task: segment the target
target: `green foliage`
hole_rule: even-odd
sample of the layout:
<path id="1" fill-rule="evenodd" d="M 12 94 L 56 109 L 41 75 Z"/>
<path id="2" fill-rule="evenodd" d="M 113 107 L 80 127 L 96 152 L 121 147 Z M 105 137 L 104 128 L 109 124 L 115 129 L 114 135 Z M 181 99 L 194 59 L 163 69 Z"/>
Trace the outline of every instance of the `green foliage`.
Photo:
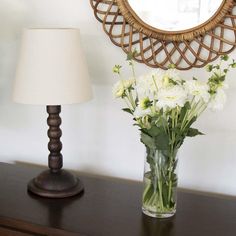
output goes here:
<path id="1" fill-rule="evenodd" d="M 125 112 L 129 113 L 129 114 L 133 115 L 133 111 L 129 108 L 123 108 L 122 110 Z"/>
<path id="2" fill-rule="evenodd" d="M 209 72 L 211 72 L 213 69 L 213 65 L 209 64 L 206 66 L 206 71 Z"/>
<path id="3" fill-rule="evenodd" d="M 176 65 L 174 64 L 169 64 L 168 67 L 168 69 L 175 69 L 176 67 Z"/>
<path id="4" fill-rule="evenodd" d="M 141 142 L 145 144 L 144 145 L 151 149 L 166 150 L 168 150 L 169 146 L 169 138 L 167 134 L 161 128 L 159 129 L 152 129 L 151 127 L 151 132 L 152 133 L 146 132 L 146 130 L 141 130 Z M 151 133 L 153 134 L 155 134 L 155 136 L 151 136 Z"/>
<path id="5" fill-rule="evenodd" d="M 236 68 L 236 63 L 234 61 L 231 65 L 232 68 Z"/>
<path id="6" fill-rule="evenodd" d="M 224 56 L 223 54 L 220 58 L 222 59 L 220 60 L 227 61 L 228 61 L 229 57 L 226 53 Z"/>
<path id="7" fill-rule="evenodd" d="M 115 65 L 113 68 L 113 73 L 121 74 L 120 73 L 120 69 L 123 67 L 119 65 Z"/>
<path id="8" fill-rule="evenodd" d="M 199 135 L 205 135 L 202 133 L 197 129 L 193 128 L 189 128 L 187 132 L 187 136 L 189 137 L 193 137 Z"/>
<path id="9" fill-rule="evenodd" d="M 127 55 L 127 61 L 131 61 L 137 56 L 138 52 L 135 48 L 134 50 L 129 52 Z"/>
<path id="10" fill-rule="evenodd" d="M 181 110 L 180 113 L 179 118 L 180 122 L 183 121 L 183 120 L 186 115 L 189 109 L 190 111 L 191 107 L 191 106 L 189 102 L 187 102 Z"/>
<path id="11" fill-rule="evenodd" d="M 223 73 L 218 72 L 214 71 L 213 72 L 211 76 L 208 81 L 209 89 L 210 87 L 209 93 L 212 95 L 214 95 L 217 91 L 219 87 L 221 87 L 226 78 L 226 75 L 229 69 L 227 68 L 226 67 L 223 71 Z M 218 64 L 217 66 L 214 66 L 214 68 L 217 68 Z M 231 66 L 230 64 L 229 67 Z"/>
<path id="12" fill-rule="evenodd" d="M 169 83 L 174 85 L 178 85 L 178 82 L 175 81 L 171 78 L 169 78 Z"/>
<path id="13" fill-rule="evenodd" d="M 154 138 L 153 138 L 147 134 L 143 132 L 141 132 L 141 142 L 147 147 L 151 149 L 155 149 L 156 147 Z"/>

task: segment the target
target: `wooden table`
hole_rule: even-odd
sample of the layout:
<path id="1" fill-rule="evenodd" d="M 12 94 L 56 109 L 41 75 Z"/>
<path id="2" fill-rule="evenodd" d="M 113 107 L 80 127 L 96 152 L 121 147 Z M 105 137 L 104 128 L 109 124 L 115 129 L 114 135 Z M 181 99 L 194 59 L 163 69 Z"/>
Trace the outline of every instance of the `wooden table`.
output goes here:
<path id="1" fill-rule="evenodd" d="M 26 187 L 28 181 L 42 170 L 41 168 L 13 165 L 0 163 L 0 236 L 27 236 L 31 235 L 40 236 L 44 235 L 61 236 L 71 236 L 75 235 L 80 236 L 236 236 L 236 198 L 228 199 L 221 197 L 215 197 L 183 191 L 179 191 L 178 196 L 178 205 L 177 214 L 174 218 L 163 220 L 154 219 L 143 215 L 141 211 L 141 204 L 142 184 L 135 182 L 105 178 L 90 177 L 82 175 L 81 177 L 85 186 L 85 193 L 80 196 L 67 199 L 58 199 L 56 200 L 37 197 L 28 193 Z"/>

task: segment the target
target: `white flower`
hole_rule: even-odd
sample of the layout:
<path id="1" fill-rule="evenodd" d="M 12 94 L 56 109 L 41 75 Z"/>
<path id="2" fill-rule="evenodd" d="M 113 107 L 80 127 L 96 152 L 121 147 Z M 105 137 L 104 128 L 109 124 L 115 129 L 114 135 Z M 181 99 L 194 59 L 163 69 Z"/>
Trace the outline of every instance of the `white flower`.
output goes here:
<path id="1" fill-rule="evenodd" d="M 114 97 L 117 98 L 118 98 L 122 97 L 125 91 L 125 89 L 122 82 L 120 81 L 118 81 L 113 87 L 113 88 L 112 92 Z"/>
<path id="2" fill-rule="evenodd" d="M 140 118 L 151 114 L 151 109 L 150 108 L 144 109 L 140 107 L 142 106 L 137 106 L 133 114 L 135 118 Z"/>
<path id="3" fill-rule="evenodd" d="M 165 88 L 174 84 L 170 83 L 170 78 L 174 81 L 180 81 L 180 78 L 178 72 L 174 69 L 170 69 L 166 71 L 164 70 L 158 69 L 152 71 L 148 74 L 145 75 L 138 78 L 136 82 L 136 88 L 138 95 L 139 98 L 143 98 L 146 97 L 150 98 L 150 101 L 154 99 L 157 93 L 161 88 Z"/>
<path id="4" fill-rule="evenodd" d="M 179 73 L 179 71 L 175 69 L 169 69 L 165 71 L 165 75 L 172 79 L 172 80 L 176 81 L 180 81 L 181 79 Z"/>
<path id="5" fill-rule="evenodd" d="M 183 107 L 187 100 L 187 94 L 183 87 L 179 86 L 180 85 L 176 85 L 171 87 L 166 88 L 162 88 L 158 93 L 158 98 L 157 107 L 162 108 L 164 109 L 169 108 L 171 109 L 176 107 L 177 106 Z"/>
<path id="6" fill-rule="evenodd" d="M 226 94 L 224 90 L 220 88 L 221 89 L 218 89 L 216 94 L 213 95 L 209 104 L 209 108 L 210 108 L 215 111 L 216 110 L 222 110 L 227 99 Z"/>
<path id="7" fill-rule="evenodd" d="M 122 80 L 123 85 L 125 89 L 128 89 L 134 85 L 135 81 L 136 80 L 132 78 L 130 79 Z"/>
<path id="8" fill-rule="evenodd" d="M 138 105 L 144 110 L 151 106 L 152 105 L 152 101 L 150 101 L 150 99 L 146 97 L 147 98 L 143 98 L 139 100 Z"/>
<path id="9" fill-rule="evenodd" d="M 154 96 L 157 91 L 155 84 L 153 79 L 155 75 L 154 72 L 152 72 L 148 74 L 137 78 L 136 83 L 136 89 L 138 96 L 140 99 L 143 98 L 148 97 L 152 100 Z"/>
<path id="10" fill-rule="evenodd" d="M 130 88 L 134 85 L 135 81 L 134 79 L 129 79 L 125 80 L 121 80 L 116 83 L 113 87 L 113 96 L 116 98 L 122 97 L 124 95 L 125 91 L 125 90 Z"/>
<path id="11" fill-rule="evenodd" d="M 170 69 L 166 71 L 162 70 L 159 69 L 156 74 L 155 78 L 155 82 L 158 88 L 158 89 L 165 88 L 175 85 L 172 83 L 175 82 L 176 84 L 180 84 L 181 80 L 181 79 L 177 70 L 175 69 Z"/>
<path id="12" fill-rule="evenodd" d="M 190 98 L 191 100 L 193 96 L 195 102 L 200 102 L 198 101 L 202 100 L 206 103 L 208 102 L 210 98 L 209 89 L 210 89 L 208 85 L 205 83 L 195 80 L 189 80 L 191 81 L 186 81 L 184 85 L 190 96 Z"/>

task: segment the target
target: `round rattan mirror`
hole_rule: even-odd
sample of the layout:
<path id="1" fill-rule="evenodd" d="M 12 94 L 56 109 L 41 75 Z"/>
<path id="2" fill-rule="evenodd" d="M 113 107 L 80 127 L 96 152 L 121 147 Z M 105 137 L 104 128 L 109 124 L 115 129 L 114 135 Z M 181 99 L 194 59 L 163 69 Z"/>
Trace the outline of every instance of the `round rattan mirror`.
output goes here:
<path id="1" fill-rule="evenodd" d="M 170 33 L 174 31 L 185 31 L 187 30 L 192 31 L 192 28 L 199 28 L 200 25 L 204 25 L 209 19 L 214 18 L 214 14 L 219 15 L 218 10 L 220 10 L 221 4 L 225 4 L 223 0 L 203 0 L 205 1 L 197 0 L 167 0 L 163 1 L 151 0 L 127 0 L 127 8 L 129 8 L 131 13 L 134 15 L 141 24 L 147 24 L 150 28 L 151 26 L 153 31 L 157 31 L 158 28 L 160 31 Z"/>
<path id="2" fill-rule="evenodd" d="M 232 8 L 232 1 L 222 0 L 166 0 L 162 1 L 150 0 L 116 0 L 122 14 L 128 22 L 140 31 L 152 37 L 167 40 L 177 41 L 186 40 L 190 40 L 199 35 L 214 28 L 224 17 L 228 10 Z"/>
<path id="3" fill-rule="evenodd" d="M 90 0 L 92 6 L 94 10 L 95 16 L 103 25 L 104 30 L 115 45 L 119 46 L 127 53 L 135 49 L 139 52 L 135 57 L 136 61 L 144 63 L 149 66 L 154 67 L 167 68 L 169 64 L 175 64 L 178 69 L 185 70 L 195 67 L 202 67 L 219 57 L 220 55 L 229 53 L 236 47 L 236 0 L 164 0 L 160 1 L 154 0 Z"/>

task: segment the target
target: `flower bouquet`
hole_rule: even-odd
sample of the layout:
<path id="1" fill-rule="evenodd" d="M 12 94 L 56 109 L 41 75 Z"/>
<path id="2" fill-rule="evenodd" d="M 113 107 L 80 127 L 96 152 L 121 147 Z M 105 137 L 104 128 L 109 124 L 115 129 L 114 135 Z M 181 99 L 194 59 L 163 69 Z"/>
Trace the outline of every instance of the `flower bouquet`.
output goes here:
<path id="1" fill-rule="evenodd" d="M 185 137 L 192 137 L 203 134 L 198 129 L 191 127 L 194 123 L 203 112 L 208 108 L 218 110 L 222 108 L 226 100 L 225 90 L 228 87 L 225 81 L 227 73 L 230 68 L 236 68 L 236 63 L 233 61 L 227 64 L 228 59 L 227 55 L 221 57 L 220 63 L 216 65 L 208 65 L 206 68 L 209 73 L 209 78 L 205 82 L 195 78 L 188 80 L 184 80 L 179 74 L 174 65 L 170 65 L 169 69 L 165 71 L 160 69 L 154 70 L 150 73 L 141 77 L 136 77 L 134 68 L 133 53 L 129 53 L 127 60 L 131 68 L 132 76 L 130 79 L 124 79 L 121 72 L 121 66 L 117 65 L 113 68 L 113 72 L 119 75 L 119 81 L 114 85 L 113 90 L 114 97 L 123 99 L 126 105 L 123 111 L 130 113 L 133 117 L 134 125 L 139 127 L 141 134 L 141 142 L 146 146 L 146 154 L 144 178 L 143 205 L 142 209 L 145 214 L 153 217 L 164 218 L 169 217 L 174 215 L 176 211 L 176 200 L 177 176 L 176 169 L 178 160 L 177 155 L 179 149 L 184 141 Z"/>

